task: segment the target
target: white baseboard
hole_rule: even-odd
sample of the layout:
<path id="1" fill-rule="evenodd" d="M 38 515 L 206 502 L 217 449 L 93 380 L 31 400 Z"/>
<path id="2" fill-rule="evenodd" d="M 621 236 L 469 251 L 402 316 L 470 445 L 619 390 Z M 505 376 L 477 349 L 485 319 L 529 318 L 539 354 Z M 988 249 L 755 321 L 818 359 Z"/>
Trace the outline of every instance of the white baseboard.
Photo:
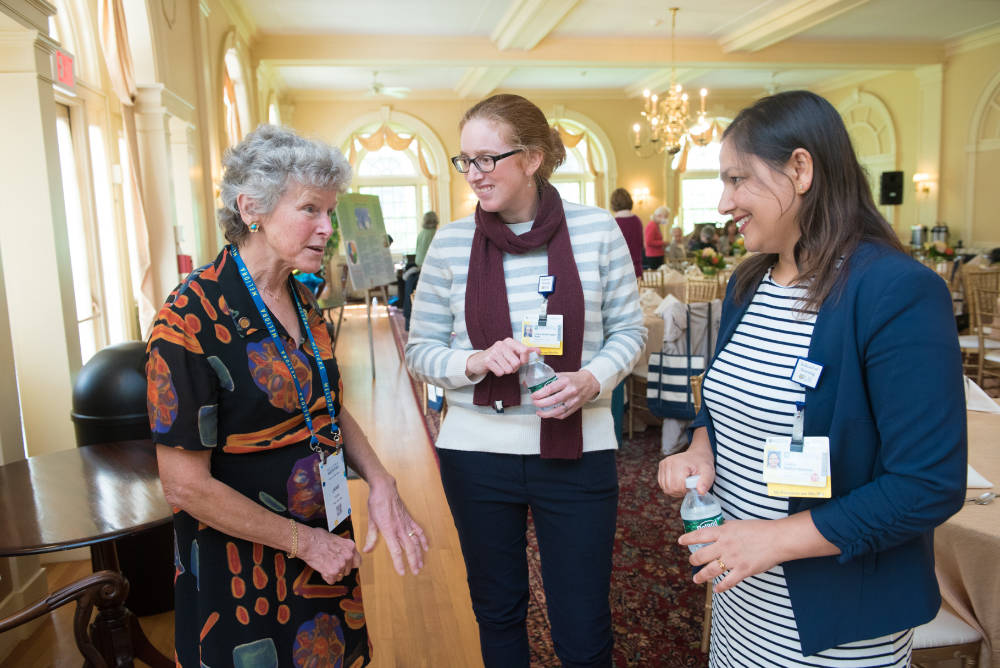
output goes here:
<path id="1" fill-rule="evenodd" d="M 5 617 L 12 614 L 45 597 L 48 592 L 47 581 L 44 568 L 39 568 L 22 587 L 17 588 L 0 602 L 0 617 Z M 0 635 L 0 661 L 6 658 L 13 650 L 19 642 L 28 638 L 46 619 L 43 617 Z"/>

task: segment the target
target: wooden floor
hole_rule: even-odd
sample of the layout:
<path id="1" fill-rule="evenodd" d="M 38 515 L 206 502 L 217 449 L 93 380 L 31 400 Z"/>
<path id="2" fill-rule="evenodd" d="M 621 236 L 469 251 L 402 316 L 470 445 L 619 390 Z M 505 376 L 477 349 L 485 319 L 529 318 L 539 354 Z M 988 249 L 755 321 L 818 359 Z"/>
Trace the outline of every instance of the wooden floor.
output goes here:
<path id="1" fill-rule="evenodd" d="M 398 487 L 413 516 L 423 525 L 432 545 L 422 574 L 398 577 L 382 542 L 372 554 L 365 555 L 361 572 L 366 613 L 374 649 L 374 668 L 473 667 L 483 666 L 479 653 L 478 634 L 471 609 L 460 547 L 443 492 L 431 448 L 403 366 L 397 354 L 384 308 L 373 315 L 377 381 L 372 384 L 364 306 L 347 309 L 337 352 L 344 383 L 346 405 L 363 427 L 384 464 L 397 479 Z M 79 666 L 82 660 L 72 640 L 72 605 L 52 615 L 29 639 L 19 644 L 0 668 L 39 668 L 47 666 Z M 169 613 L 142 618 L 142 626 L 154 645 L 168 656 L 172 656 L 173 614 Z M 50 591 L 89 573 L 89 560 L 47 566 Z M 366 487 L 363 482 L 351 481 L 351 492 L 358 543 L 363 544 L 367 528 Z"/>

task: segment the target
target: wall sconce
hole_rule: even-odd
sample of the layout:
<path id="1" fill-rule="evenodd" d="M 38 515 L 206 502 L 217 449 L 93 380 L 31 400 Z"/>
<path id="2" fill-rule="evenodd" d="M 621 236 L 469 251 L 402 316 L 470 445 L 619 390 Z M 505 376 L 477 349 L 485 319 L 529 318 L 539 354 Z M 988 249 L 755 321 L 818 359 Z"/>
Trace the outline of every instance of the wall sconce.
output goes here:
<path id="1" fill-rule="evenodd" d="M 915 173 L 912 178 L 917 194 L 927 196 L 931 191 L 934 180 L 928 173 Z"/>
<path id="2" fill-rule="evenodd" d="M 639 187 L 633 189 L 632 193 L 632 197 L 636 206 L 642 206 L 649 197 L 650 192 L 648 187 Z"/>

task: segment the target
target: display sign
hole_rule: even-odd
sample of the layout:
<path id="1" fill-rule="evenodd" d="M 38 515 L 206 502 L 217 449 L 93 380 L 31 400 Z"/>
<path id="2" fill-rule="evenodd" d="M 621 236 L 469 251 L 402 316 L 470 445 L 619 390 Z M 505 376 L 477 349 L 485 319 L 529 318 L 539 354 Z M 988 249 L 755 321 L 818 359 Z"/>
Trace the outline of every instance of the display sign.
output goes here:
<path id="1" fill-rule="evenodd" d="M 75 92 L 74 58 L 71 54 L 58 48 L 53 55 L 53 70 L 57 84 L 71 92 Z"/>
<path id="2" fill-rule="evenodd" d="M 341 234 L 341 246 L 345 255 L 352 285 L 355 290 L 363 290 L 395 283 L 396 275 L 390 251 L 378 196 L 349 193 L 339 197 L 336 212 Z"/>

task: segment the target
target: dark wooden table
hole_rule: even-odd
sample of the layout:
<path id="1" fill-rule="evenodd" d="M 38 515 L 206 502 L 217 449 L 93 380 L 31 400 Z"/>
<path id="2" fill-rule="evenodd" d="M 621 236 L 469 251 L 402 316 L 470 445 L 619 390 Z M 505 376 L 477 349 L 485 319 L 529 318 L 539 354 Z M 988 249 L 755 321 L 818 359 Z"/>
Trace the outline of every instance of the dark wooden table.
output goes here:
<path id="1" fill-rule="evenodd" d="M 0 557 L 14 557 L 90 546 L 95 569 L 120 570 L 114 540 L 172 521 L 172 511 L 164 498 L 158 475 L 154 446 L 148 439 L 88 446 L 32 457 L 0 467 Z M 130 665 L 133 656 L 156 668 L 175 665 L 151 645 L 132 614 L 124 607 L 100 610 L 94 628 L 95 642 L 111 666 Z"/>

